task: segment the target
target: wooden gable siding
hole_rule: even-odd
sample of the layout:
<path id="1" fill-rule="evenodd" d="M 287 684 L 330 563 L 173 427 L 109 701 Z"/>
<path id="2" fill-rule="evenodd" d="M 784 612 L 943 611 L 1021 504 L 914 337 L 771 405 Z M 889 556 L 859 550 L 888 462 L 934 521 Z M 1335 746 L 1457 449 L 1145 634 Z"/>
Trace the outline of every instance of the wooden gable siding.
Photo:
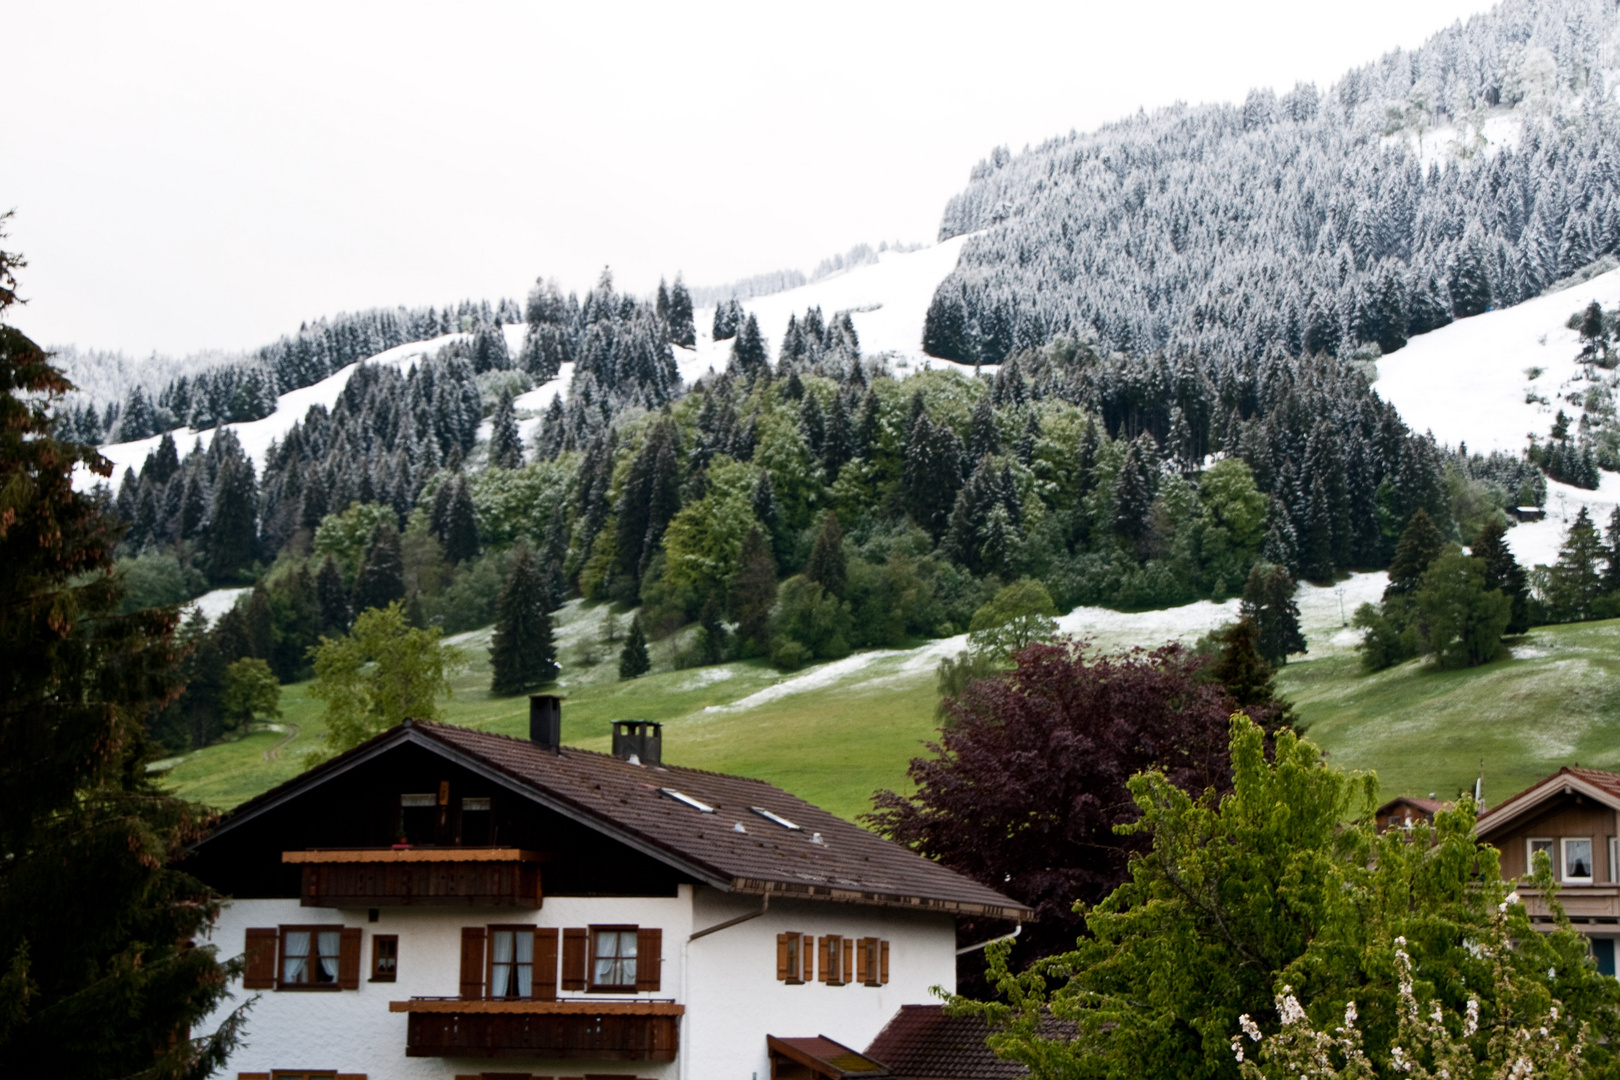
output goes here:
<path id="1" fill-rule="evenodd" d="M 1539 813 L 1516 822 L 1504 833 L 1489 836 L 1489 840 L 1501 853 L 1502 876 L 1511 879 L 1528 874 L 1528 839 L 1545 838 L 1554 840 L 1553 867 L 1555 877 L 1561 877 L 1559 840 L 1565 837 L 1589 837 L 1593 842 L 1594 884 L 1610 883 L 1608 837 L 1618 835 L 1616 812 L 1585 797 L 1566 795 L 1554 799 Z"/>

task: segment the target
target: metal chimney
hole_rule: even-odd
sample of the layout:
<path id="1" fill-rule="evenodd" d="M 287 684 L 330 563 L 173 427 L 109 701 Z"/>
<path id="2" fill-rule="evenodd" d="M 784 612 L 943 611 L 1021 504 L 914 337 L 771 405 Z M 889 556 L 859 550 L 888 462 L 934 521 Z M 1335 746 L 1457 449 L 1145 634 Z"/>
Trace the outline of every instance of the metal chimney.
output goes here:
<path id="1" fill-rule="evenodd" d="M 654 766 L 661 764 L 661 723 L 644 720 L 621 720 L 613 722 L 612 752 L 615 756 L 625 760 L 633 759 L 641 765 Z"/>
<path id="2" fill-rule="evenodd" d="M 561 753 L 561 695 L 530 695 L 529 738 L 535 744 L 554 753 Z"/>

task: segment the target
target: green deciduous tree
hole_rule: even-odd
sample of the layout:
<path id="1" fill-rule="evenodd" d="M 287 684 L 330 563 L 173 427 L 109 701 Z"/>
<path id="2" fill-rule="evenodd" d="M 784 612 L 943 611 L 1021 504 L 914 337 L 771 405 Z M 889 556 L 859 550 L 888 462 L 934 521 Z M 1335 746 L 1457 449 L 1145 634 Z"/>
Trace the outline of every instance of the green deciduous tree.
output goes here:
<path id="1" fill-rule="evenodd" d="M 1319 1031 L 1339 1023 L 1353 1001 L 1366 1055 L 1382 1067 L 1397 1059 L 1405 987 L 1395 948 L 1409 954 L 1420 1011 L 1467 1015 L 1469 998 L 1477 1000 L 1479 1038 L 1464 1039 L 1475 1062 L 1490 1061 L 1489 1036 L 1499 1022 L 1517 1020 L 1525 1000 L 1539 1001 L 1553 1037 L 1568 1045 L 1587 1027 L 1585 1067 L 1602 1076 L 1616 1065 L 1608 1032 L 1620 1033 L 1620 984 L 1597 973 L 1583 937 L 1562 918 L 1547 932 L 1538 931 L 1500 873 L 1495 850 L 1475 845 L 1471 800 L 1407 834 L 1375 831 L 1376 777 L 1331 769 L 1316 748 L 1285 729 L 1269 740 L 1253 722 L 1234 716 L 1231 727 L 1232 793 L 1191 795 L 1154 771 L 1135 776 L 1128 785 L 1141 817 L 1128 831 L 1151 840 L 1151 850 L 1130 863 L 1130 879 L 1084 916 L 1088 933 L 1073 950 L 1014 975 L 1004 946 L 992 947 L 989 963 L 1004 1002 L 961 1005 L 1005 1026 L 989 1040 L 999 1055 L 1028 1065 L 1034 1077 L 1131 1077 L 1202 1080 L 1238 1075 L 1234 1044 L 1248 1022 L 1264 1032 L 1301 1021 L 1277 1006 L 1285 991 Z M 1530 996 L 1492 994 L 1504 981 L 1493 969 L 1502 964 Z M 1075 1024 L 1073 1037 L 1054 1037 L 1042 1023 L 1052 1016 Z M 1506 936 L 1514 945 L 1499 951 L 1480 947 Z M 1469 1078 L 1512 1075 L 1476 1067 Z M 1552 886 L 1544 861 L 1538 885 Z"/>
<path id="2" fill-rule="evenodd" d="M 969 628 L 969 647 L 975 651 L 1003 659 L 1013 656 L 1034 642 L 1051 640 L 1057 633 L 1055 604 L 1046 587 L 1036 579 L 1024 578 L 999 590 L 994 597 L 974 612 Z"/>
<path id="3" fill-rule="evenodd" d="M 849 604 L 828 593 L 821 585 L 810 581 L 801 575 L 790 578 L 781 585 L 771 647 L 772 663 L 785 670 L 795 669 L 814 659 L 837 659 L 848 655 L 851 649 L 853 621 Z"/>
<path id="4" fill-rule="evenodd" d="M 225 684 L 221 699 L 222 710 L 228 726 L 239 729 L 258 717 L 278 718 L 282 715 L 279 707 L 281 685 L 265 660 L 253 657 L 244 657 L 233 662 L 225 668 Z"/>
<path id="5" fill-rule="evenodd" d="M 93 448 L 55 439 L 51 408 L 73 388 L 37 345 L 11 325 L 0 323 L 0 1063 L 7 1075 L 49 1075 L 77 1080 L 130 1077 L 170 1080 L 205 1076 L 222 1066 L 237 1040 L 244 1010 L 237 1009 L 214 1031 L 195 1030 L 225 999 L 235 965 L 222 963 L 214 946 L 190 947 L 205 935 L 219 911 L 218 896 L 174 865 L 211 822 L 206 810 L 167 795 L 146 777 L 144 724 L 178 693 L 177 613 L 173 607 L 119 614 L 123 591 L 111 568 L 117 529 L 94 498 L 72 487 L 76 465 L 106 478 L 112 468 Z M 17 257 L 0 251 L 0 316 L 15 303 Z"/>
<path id="6" fill-rule="evenodd" d="M 442 715 L 437 699 L 451 694 L 450 676 L 466 665 L 463 650 L 442 643 L 439 628 L 418 629 L 408 625 L 401 602 L 361 612 L 347 636 L 324 640 L 312 651 L 316 677 L 309 694 L 324 702 L 330 752 L 342 752 L 407 719 L 437 720 Z"/>
<path id="7" fill-rule="evenodd" d="M 497 615 L 490 651 L 492 670 L 491 692 L 500 695 L 518 694 L 555 680 L 559 670 L 549 609 L 551 605 L 537 561 L 526 546 L 520 546 L 497 602 Z"/>
<path id="8" fill-rule="evenodd" d="M 1484 561 L 1464 554 L 1454 546 L 1431 562 L 1414 597 L 1422 620 L 1426 650 L 1443 669 L 1475 666 L 1500 658 L 1507 651 L 1500 640 L 1511 618 L 1512 600 L 1501 591 L 1487 587 Z"/>

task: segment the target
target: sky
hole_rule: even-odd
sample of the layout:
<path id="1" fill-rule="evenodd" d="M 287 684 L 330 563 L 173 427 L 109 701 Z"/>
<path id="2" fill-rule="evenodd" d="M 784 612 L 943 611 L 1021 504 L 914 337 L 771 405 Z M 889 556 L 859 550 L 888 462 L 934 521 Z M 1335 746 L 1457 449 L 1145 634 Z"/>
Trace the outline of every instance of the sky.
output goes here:
<path id="1" fill-rule="evenodd" d="M 1252 86 L 1327 85 L 1346 70 L 1489 7 L 1483 0 L 1364 0 L 1352 6 L 1259 0 L 1139 3 L 660 3 L 85 3 L 0 0 L 9 94 L 0 118 L 0 211 L 14 209 L 4 246 L 27 257 L 16 324 L 43 343 L 146 353 L 253 348 L 322 315 L 374 306 L 522 296 L 538 275 L 582 291 L 609 265 L 620 288 L 649 293 L 662 275 L 710 285 L 781 267 L 803 269 L 858 242 L 933 242 L 944 204 L 994 145 L 1021 146 L 1167 104 L 1240 100 Z"/>

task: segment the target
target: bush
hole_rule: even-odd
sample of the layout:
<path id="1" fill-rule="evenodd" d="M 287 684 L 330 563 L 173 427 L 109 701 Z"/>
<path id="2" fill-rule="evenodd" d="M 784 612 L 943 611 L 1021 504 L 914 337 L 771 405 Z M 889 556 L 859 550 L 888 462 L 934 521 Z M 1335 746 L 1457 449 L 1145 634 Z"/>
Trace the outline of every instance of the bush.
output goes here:
<path id="1" fill-rule="evenodd" d="M 468 561 L 455 570 L 453 577 L 437 596 L 422 597 L 423 614 L 429 624 L 440 627 L 448 635 L 489 626 L 495 621 L 497 601 L 510 568 L 512 554 L 509 550 L 487 553 L 476 559 Z"/>
<path id="2" fill-rule="evenodd" d="M 206 591 L 207 581 L 201 573 L 172 554 L 148 554 L 133 558 L 119 559 L 114 571 L 122 580 L 125 592 L 119 613 L 178 604 Z"/>
<path id="3" fill-rule="evenodd" d="M 849 654 L 853 622 L 849 604 L 829 594 L 820 585 L 796 575 L 782 584 L 771 649 L 773 662 L 784 669 L 801 666 L 810 659 L 839 659 Z"/>

